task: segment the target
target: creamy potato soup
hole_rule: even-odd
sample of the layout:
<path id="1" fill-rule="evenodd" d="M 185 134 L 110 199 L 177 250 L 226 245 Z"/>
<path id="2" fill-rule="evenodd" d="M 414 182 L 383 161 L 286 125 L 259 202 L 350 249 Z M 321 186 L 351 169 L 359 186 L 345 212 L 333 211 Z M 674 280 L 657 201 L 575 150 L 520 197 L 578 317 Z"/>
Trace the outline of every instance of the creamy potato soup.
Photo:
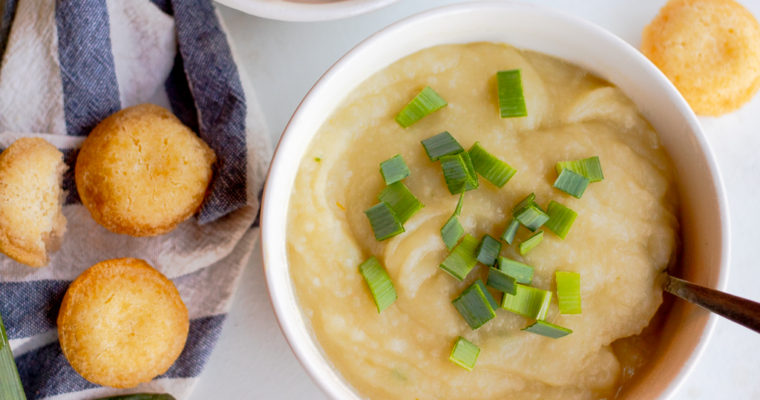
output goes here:
<path id="1" fill-rule="evenodd" d="M 557 59 L 501 44 L 477 43 L 431 47 L 403 58 L 372 76 L 355 89 L 319 130 L 301 163 L 290 202 L 288 225 L 288 259 L 299 302 L 326 357 L 362 397 L 377 399 L 568 399 L 615 398 L 623 384 L 645 364 L 656 343 L 655 336 L 641 336 L 662 302 L 661 274 L 675 258 L 678 236 L 677 201 L 671 164 L 654 131 L 621 90 L 579 68 Z M 438 267 L 448 254 L 439 231 L 455 209 L 459 196 L 449 193 L 438 162 L 431 162 L 419 142 L 443 131 L 448 131 L 467 150 L 478 140 L 485 149 L 518 171 L 501 189 L 481 178 L 479 189 L 465 192 L 460 220 L 466 232 L 479 240 L 485 233 L 499 239 L 510 220 L 513 206 L 532 191 L 542 209 L 553 199 L 579 213 L 565 240 L 546 230 L 542 243 L 522 257 L 516 247 L 532 233 L 522 226 L 512 246 L 503 245 L 500 255 L 534 266 L 533 287 L 555 291 L 555 270 L 580 272 L 582 314 L 560 315 L 555 294 L 545 320 L 574 331 L 559 340 L 520 330 L 534 321 L 498 307 L 495 317 L 477 330 L 471 329 L 451 302 L 478 278 L 486 281 L 488 267 L 478 264 L 461 283 Z M 405 233 L 377 242 L 364 211 L 378 202 L 377 196 L 385 186 L 378 164 L 400 153 L 412 172 L 403 182 L 425 206 L 405 223 Z M 553 187 L 556 162 L 599 156 L 605 179 L 591 184 L 579 200 Z M 528 117 L 500 119 L 496 90 L 496 71 L 520 69 Z M 373 255 L 385 266 L 399 296 L 396 302 L 379 314 L 358 266 Z M 404 129 L 393 118 L 424 86 L 431 86 L 449 105 Z M 453 344 L 460 335 L 480 347 L 480 354 L 471 372 L 448 360 Z M 497 301 L 502 295 L 489 287 Z"/>

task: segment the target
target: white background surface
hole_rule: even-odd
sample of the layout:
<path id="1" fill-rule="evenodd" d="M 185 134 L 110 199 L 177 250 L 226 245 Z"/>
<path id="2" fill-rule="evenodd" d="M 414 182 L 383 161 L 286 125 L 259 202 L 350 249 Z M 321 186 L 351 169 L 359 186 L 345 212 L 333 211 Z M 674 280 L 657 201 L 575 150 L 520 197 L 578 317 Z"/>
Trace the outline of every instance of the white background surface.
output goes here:
<path id="1" fill-rule="evenodd" d="M 429 8 L 458 2 L 449 0 L 402 0 L 390 7 L 368 14 L 344 20 L 314 23 L 296 23 L 273 21 L 251 16 L 220 6 L 221 15 L 230 32 L 232 41 L 242 59 L 241 71 L 253 82 L 274 142 L 278 139 L 289 118 L 304 95 L 327 68 L 358 42 L 385 26 L 404 17 Z M 220 340 L 192 396 L 196 399 L 323 399 L 327 398 L 311 380 L 294 356 L 278 326 L 269 299 L 258 250 L 244 274 Z M 717 158 L 727 189 L 731 219 L 731 262 L 727 290 L 734 294 L 760 301 L 760 265 L 755 256 L 760 253 L 760 210 L 757 206 L 760 193 L 760 94 L 738 111 L 718 118 L 700 118 L 709 142 Z M 760 399 L 760 335 L 720 318 L 712 337 L 701 360 L 676 394 L 674 399 Z M 642 29 L 657 13 L 666 0 L 534 0 L 530 3 L 544 4 L 595 22 L 638 48 Z M 756 17 L 760 20 L 760 0 L 740 0 Z"/>

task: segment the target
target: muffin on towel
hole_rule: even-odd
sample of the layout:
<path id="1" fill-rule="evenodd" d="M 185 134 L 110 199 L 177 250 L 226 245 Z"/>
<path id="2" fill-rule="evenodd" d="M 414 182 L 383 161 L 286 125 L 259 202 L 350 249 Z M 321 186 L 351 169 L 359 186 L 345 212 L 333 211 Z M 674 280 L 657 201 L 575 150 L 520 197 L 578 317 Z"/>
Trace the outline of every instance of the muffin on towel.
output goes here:
<path id="1" fill-rule="evenodd" d="M 697 114 L 717 116 L 737 109 L 751 98 L 760 86 L 760 25 L 750 12 L 733 0 L 671 0 L 663 7 L 655 18 L 643 31 L 641 50 L 674 84 Z"/>
<path id="2" fill-rule="evenodd" d="M 87 380 L 96 384 L 118 388 L 129 388 L 148 381 L 167 371 L 183 350 L 189 330 L 188 312 L 174 284 L 144 261 L 132 258 L 122 258 L 103 261 L 94 265 L 82 273 L 69 287 L 63 299 L 57 320 L 59 340 L 65 356 L 75 370 Z"/>
<path id="3" fill-rule="evenodd" d="M 61 186 L 62 176 L 66 169 L 61 152 L 45 140 L 40 138 L 20 138 L 0 154 L 0 251 L 16 261 L 34 267 L 40 267 L 48 264 L 48 253 L 58 249 L 66 228 L 66 220 L 62 213 L 63 190 Z"/>
<path id="4" fill-rule="evenodd" d="M 142 104 L 122 110 L 110 116 L 98 124 L 84 141 L 76 162 L 75 171 L 76 186 L 83 204 L 90 212 L 95 221 L 111 231 L 136 236 L 152 236 L 169 232 L 193 214 L 200 207 L 212 176 L 212 166 L 216 158 L 214 153 L 200 138 L 184 125 L 168 110 L 152 104 Z"/>

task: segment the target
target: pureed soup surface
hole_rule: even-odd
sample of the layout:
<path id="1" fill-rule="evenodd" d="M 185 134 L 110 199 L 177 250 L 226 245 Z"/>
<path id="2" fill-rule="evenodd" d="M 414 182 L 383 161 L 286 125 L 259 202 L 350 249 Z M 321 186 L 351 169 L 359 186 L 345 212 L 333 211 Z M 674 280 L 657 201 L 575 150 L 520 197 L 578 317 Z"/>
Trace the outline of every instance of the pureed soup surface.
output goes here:
<path id="1" fill-rule="evenodd" d="M 288 260 L 300 305 L 327 357 L 361 396 L 378 399 L 576 399 L 614 397 L 624 380 L 644 364 L 656 343 L 641 336 L 620 340 L 643 332 L 661 303 L 661 273 L 675 257 L 678 230 L 677 203 L 670 162 L 653 129 L 638 113 L 634 104 L 618 89 L 579 68 L 541 54 L 518 50 L 503 44 L 477 43 L 428 48 L 398 61 L 363 82 L 322 126 L 301 163 L 290 203 L 288 227 Z M 438 267 L 448 253 L 439 231 L 454 211 L 459 196 L 448 192 L 439 163 L 430 161 L 419 142 L 446 129 L 467 149 L 478 140 L 487 151 L 518 169 L 516 174 L 501 190 L 480 177 L 480 188 L 465 193 L 461 221 L 467 233 L 479 239 L 486 233 L 499 238 L 510 220 L 512 207 L 532 191 L 543 209 L 553 199 L 575 210 L 579 215 L 564 241 L 547 230 L 542 243 L 522 258 L 515 245 L 531 234 L 522 226 L 512 247 L 504 244 L 501 255 L 532 265 L 536 268 L 532 286 L 554 291 L 554 270 L 575 271 L 581 274 L 582 311 L 580 315 L 559 315 L 555 294 L 546 320 L 574 331 L 566 337 L 554 339 L 519 330 L 533 321 L 499 308 L 493 319 L 474 332 L 450 302 L 477 278 L 486 280 L 487 268 L 480 264 L 461 283 Z M 378 163 L 400 153 L 412 172 L 404 182 L 425 206 L 405 223 L 406 232 L 381 242 L 376 240 L 364 211 L 378 202 L 377 196 L 385 185 Z M 606 179 L 590 185 L 580 200 L 553 188 L 555 162 L 596 156 L 600 158 Z M 528 117 L 501 119 L 496 97 L 496 71 L 521 68 Z M 373 255 L 386 267 L 398 294 L 398 300 L 379 315 L 357 265 Z M 405 130 L 393 118 L 399 110 L 427 84 L 450 103 Z M 481 347 L 480 357 L 471 373 L 448 360 L 452 345 L 459 335 Z"/>

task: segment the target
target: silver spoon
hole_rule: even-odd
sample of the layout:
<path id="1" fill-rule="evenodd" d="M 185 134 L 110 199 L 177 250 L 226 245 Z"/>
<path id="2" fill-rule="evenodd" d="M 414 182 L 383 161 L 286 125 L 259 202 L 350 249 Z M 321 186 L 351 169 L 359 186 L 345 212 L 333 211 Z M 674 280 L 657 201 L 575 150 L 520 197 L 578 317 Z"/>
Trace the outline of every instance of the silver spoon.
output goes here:
<path id="1" fill-rule="evenodd" d="M 755 331 L 760 333 L 760 303 L 726 293 L 716 290 L 703 287 L 666 274 L 666 279 L 664 285 L 664 290 L 674 295 Z"/>

